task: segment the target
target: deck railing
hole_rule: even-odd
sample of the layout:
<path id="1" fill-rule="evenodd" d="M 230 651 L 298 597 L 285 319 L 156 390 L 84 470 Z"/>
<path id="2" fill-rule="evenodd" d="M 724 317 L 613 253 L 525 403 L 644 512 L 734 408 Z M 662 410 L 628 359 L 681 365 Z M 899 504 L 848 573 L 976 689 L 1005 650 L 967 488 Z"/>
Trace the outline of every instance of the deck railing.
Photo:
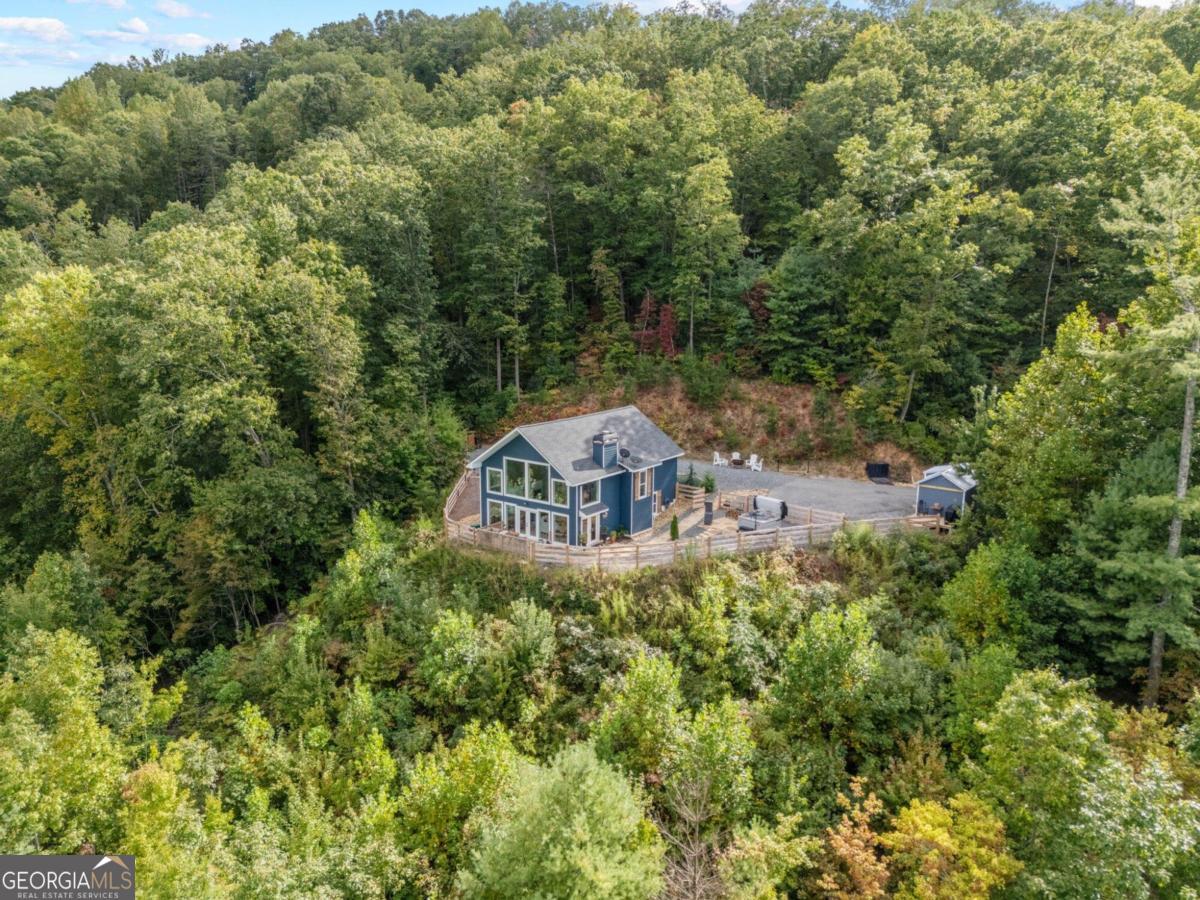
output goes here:
<path id="1" fill-rule="evenodd" d="M 676 541 L 638 542 L 633 541 L 584 547 L 544 543 L 505 532 L 476 526 L 453 518 L 452 513 L 470 482 L 465 474 L 456 485 L 444 507 L 445 536 L 453 542 L 506 553 L 536 564 L 596 569 L 618 572 L 724 555 L 800 549 L 829 543 L 837 532 L 851 526 L 865 526 L 881 534 L 907 529 L 935 528 L 939 520 L 937 516 L 914 516 L 853 520 L 840 513 L 806 509 L 791 509 L 788 516 L 806 520 L 799 524 L 764 530 L 705 535 Z"/>

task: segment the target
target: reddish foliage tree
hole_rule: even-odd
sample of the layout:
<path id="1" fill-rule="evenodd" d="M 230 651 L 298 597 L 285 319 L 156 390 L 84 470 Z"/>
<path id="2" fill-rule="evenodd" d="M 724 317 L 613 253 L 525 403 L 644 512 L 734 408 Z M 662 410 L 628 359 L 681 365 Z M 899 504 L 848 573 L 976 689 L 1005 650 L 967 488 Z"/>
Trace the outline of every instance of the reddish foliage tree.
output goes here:
<path id="1" fill-rule="evenodd" d="M 653 350 L 658 341 L 658 333 L 653 324 L 657 307 L 656 300 L 648 288 L 635 321 L 638 325 L 638 329 L 633 332 L 634 341 L 640 354 Z"/>
<path id="2" fill-rule="evenodd" d="M 675 334 L 677 330 L 677 322 L 672 304 L 665 304 L 660 307 L 657 334 L 658 346 L 661 353 L 665 356 L 672 358 L 679 355 L 675 345 Z"/>

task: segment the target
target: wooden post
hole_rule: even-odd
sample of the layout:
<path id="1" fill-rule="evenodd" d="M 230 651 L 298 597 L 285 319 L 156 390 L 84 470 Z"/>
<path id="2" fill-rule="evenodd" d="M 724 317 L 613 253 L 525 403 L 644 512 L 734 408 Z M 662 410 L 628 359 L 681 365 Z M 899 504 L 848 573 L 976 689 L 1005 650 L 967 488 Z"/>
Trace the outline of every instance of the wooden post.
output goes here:
<path id="1" fill-rule="evenodd" d="M 778 549 L 780 545 L 782 528 L 777 528 L 775 534 L 775 548 Z"/>
<path id="2" fill-rule="evenodd" d="M 842 516 L 841 527 L 840 525 L 841 530 L 845 530 L 847 522 L 847 517 L 845 513 Z"/>
<path id="3" fill-rule="evenodd" d="M 602 545 L 597 544 L 596 551 L 595 567 L 597 571 L 601 571 L 601 559 Z"/>
<path id="4" fill-rule="evenodd" d="M 742 550 L 743 540 L 743 532 L 739 529 L 737 533 L 737 549 L 740 554 Z"/>
<path id="5" fill-rule="evenodd" d="M 635 571 L 640 570 L 640 544 L 635 544 Z"/>
<path id="6" fill-rule="evenodd" d="M 570 548 L 571 546 L 568 539 L 568 542 L 564 546 L 564 553 L 565 565 L 568 569 L 571 565 L 570 560 Z"/>
<path id="7" fill-rule="evenodd" d="M 813 510 L 810 506 L 807 511 L 807 524 L 811 526 L 813 522 Z"/>
<path id="8" fill-rule="evenodd" d="M 810 514 L 808 526 L 807 542 L 807 546 L 811 547 L 813 543 L 813 527 L 811 519 L 811 509 Z"/>
<path id="9" fill-rule="evenodd" d="M 712 541 L 712 536 L 710 533 L 707 537 L 707 541 L 706 558 L 712 558 L 712 551 L 711 547 Z"/>
<path id="10" fill-rule="evenodd" d="M 534 541 L 530 540 L 528 543 L 527 551 L 527 555 L 528 561 L 533 562 L 534 560 L 534 549 L 535 551 Z"/>

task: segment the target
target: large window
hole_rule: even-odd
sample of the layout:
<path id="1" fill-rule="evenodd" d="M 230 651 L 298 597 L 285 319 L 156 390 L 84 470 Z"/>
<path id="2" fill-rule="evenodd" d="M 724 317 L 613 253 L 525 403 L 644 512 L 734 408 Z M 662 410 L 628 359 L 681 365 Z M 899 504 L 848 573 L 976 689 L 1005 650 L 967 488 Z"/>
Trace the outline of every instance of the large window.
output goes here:
<path id="1" fill-rule="evenodd" d="M 516 531 L 517 523 L 517 507 L 511 504 L 505 504 L 505 526 L 510 531 Z"/>
<path id="2" fill-rule="evenodd" d="M 525 498 L 541 502 L 551 502 L 563 506 L 568 506 L 568 491 L 566 482 L 551 476 L 551 470 L 548 464 L 529 461 L 513 458 L 504 459 L 503 470 L 503 493 L 509 496 Z M 489 470 L 488 481 L 489 491 L 501 492 L 499 485 L 499 470 Z M 493 482 L 493 472 L 497 474 Z"/>
<path id="3" fill-rule="evenodd" d="M 503 493 L 503 486 L 502 473 L 499 468 L 487 468 L 487 490 L 492 493 Z"/>
<path id="4" fill-rule="evenodd" d="M 635 473 L 635 495 L 636 499 L 643 499 L 650 494 L 652 481 L 651 474 L 652 470 L 648 469 L 644 469 Z"/>
<path id="5" fill-rule="evenodd" d="M 502 505 L 499 501 L 489 500 L 488 505 L 487 525 L 497 525 L 502 523 Z"/>
<path id="6" fill-rule="evenodd" d="M 527 470 L 528 498 L 535 500 L 545 502 L 549 500 L 549 468 L 546 464 L 528 463 Z"/>
<path id="7" fill-rule="evenodd" d="M 553 515 L 553 542 L 565 544 L 568 542 L 568 519 L 566 515 L 557 513 Z"/>
<path id="8" fill-rule="evenodd" d="M 580 501 L 581 505 L 587 505 L 595 502 L 599 499 L 600 487 L 600 483 L 598 480 L 581 485 L 580 491 Z"/>
<path id="9" fill-rule="evenodd" d="M 517 459 L 506 459 L 505 464 L 505 493 L 512 496 L 524 497 L 526 493 L 525 461 Z"/>

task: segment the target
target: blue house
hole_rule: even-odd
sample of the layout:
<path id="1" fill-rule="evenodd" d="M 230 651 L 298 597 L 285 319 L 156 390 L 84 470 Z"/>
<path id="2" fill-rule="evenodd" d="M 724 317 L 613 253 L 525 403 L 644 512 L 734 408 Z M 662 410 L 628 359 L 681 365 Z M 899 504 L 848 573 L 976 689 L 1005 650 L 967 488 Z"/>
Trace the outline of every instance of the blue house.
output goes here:
<path id="1" fill-rule="evenodd" d="M 469 462 L 469 468 L 479 469 L 481 527 L 502 529 L 531 539 L 583 547 L 600 542 L 605 534 L 622 529 L 632 535 L 651 529 L 656 513 L 675 500 L 678 461 L 684 451 L 635 406 L 516 427 Z"/>
<path id="2" fill-rule="evenodd" d="M 937 514 L 946 514 L 951 509 L 955 510 L 955 516 L 960 513 L 973 496 L 977 485 L 975 477 L 963 466 L 954 464 L 945 464 L 926 469 L 917 484 L 916 513 L 920 515 Z"/>

